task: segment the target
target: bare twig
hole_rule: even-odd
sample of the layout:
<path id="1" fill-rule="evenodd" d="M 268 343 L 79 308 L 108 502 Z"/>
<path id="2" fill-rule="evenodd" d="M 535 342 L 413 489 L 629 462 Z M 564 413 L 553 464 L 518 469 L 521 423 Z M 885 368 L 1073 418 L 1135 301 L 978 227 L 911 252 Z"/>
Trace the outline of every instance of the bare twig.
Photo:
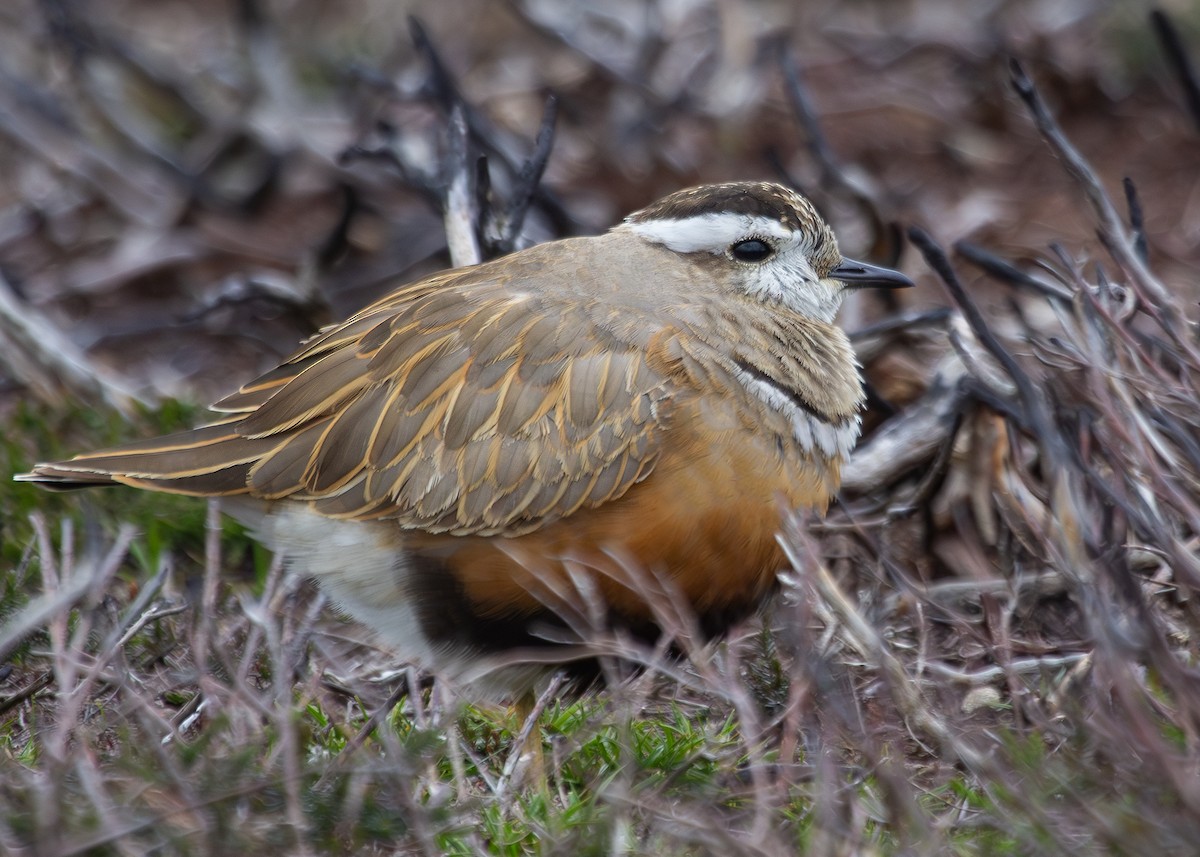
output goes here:
<path id="1" fill-rule="evenodd" d="M 558 100 L 552 95 L 547 97 L 541 123 L 533 151 L 522 167 L 507 208 L 499 222 L 493 221 L 485 226 L 485 235 L 489 236 L 490 249 L 495 255 L 511 252 L 514 248 L 550 157 L 554 140 L 554 129 L 558 111 Z"/>
<path id="2" fill-rule="evenodd" d="M 819 115 L 793 55 L 786 42 L 779 40 L 776 49 L 779 63 L 783 71 L 787 94 L 794 113 L 806 135 L 805 142 L 813 158 L 820 166 L 824 180 L 841 190 L 850 192 L 856 196 L 862 192 L 846 175 L 821 127 Z"/>
<path id="3" fill-rule="evenodd" d="M 902 476 L 919 468 L 932 457 L 950 432 L 962 399 L 957 383 L 965 371 L 961 360 L 951 355 L 939 365 L 929 389 L 919 402 L 888 422 L 871 437 L 868 443 L 856 450 L 843 470 L 842 490 L 854 494 L 871 494 L 892 483 Z"/>
<path id="4" fill-rule="evenodd" d="M 547 24 L 528 12 L 524 4 L 513 0 L 506 0 L 506 4 L 521 20 L 538 33 L 563 45 L 586 60 L 597 70 L 610 79 L 638 93 L 653 112 L 684 107 L 685 103 L 682 93 L 676 102 L 669 103 L 646 82 L 646 70 L 659 49 L 659 40 L 652 25 L 645 26 L 637 67 L 629 69 L 622 68 L 593 51 L 588 50 L 574 34 Z M 654 14 L 654 6 L 645 6 L 647 17 Z"/>
<path id="5" fill-rule="evenodd" d="M 54 402 L 64 397 L 114 409 L 127 417 L 135 416 L 137 404 L 149 404 L 107 371 L 98 366 L 35 309 L 20 302 L 5 279 L 0 275 L 0 363 L 4 363 L 12 375 L 28 386 L 46 401 Z"/>
<path id="6" fill-rule="evenodd" d="M 0 72 L 0 134 L 22 147 L 33 157 L 43 159 L 83 183 L 130 222 L 158 228 L 177 216 L 187 199 L 155 170 L 91 145 L 82 131 L 52 108 L 53 100 L 32 84 L 13 79 Z"/>
<path id="7" fill-rule="evenodd" d="M 1148 248 L 1144 225 L 1144 218 L 1141 203 L 1137 193 L 1136 187 L 1131 178 L 1125 177 L 1122 182 L 1129 214 L 1130 225 L 1133 232 L 1134 244 L 1134 249 L 1139 259 L 1144 263 L 1148 263 Z"/>
<path id="8" fill-rule="evenodd" d="M 95 598 L 116 572 L 133 538 L 134 530 L 131 526 L 123 527 L 111 548 L 102 559 L 82 570 L 76 567 L 68 546 L 64 543 L 62 561 L 57 561 L 45 519 L 38 514 L 31 518 L 38 540 L 40 561 L 45 589 L 43 593 L 13 615 L 0 627 L 0 661 L 4 660 L 31 632 L 57 620 L 64 622 L 69 610 L 85 598 Z M 52 638 L 60 650 L 66 650 L 65 624 Z M 69 529 L 64 537 L 69 541 L 71 537 Z"/>
<path id="9" fill-rule="evenodd" d="M 1098 219 L 1101 239 L 1151 305 L 1148 309 L 1153 313 L 1160 313 L 1166 318 L 1168 331 L 1173 329 L 1172 321 L 1178 314 L 1174 299 L 1152 272 L 1148 270 L 1136 251 L 1134 240 L 1122 222 L 1111 200 L 1085 158 L 1069 141 L 1050 112 L 1033 83 L 1017 60 L 1013 58 L 1010 62 L 1010 75 L 1015 90 L 1027 106 L 1038 130 L 1083 192 Z"/>
<path id="10" fill-rule="evenodd" d="M 452 265 L 458 267 L 479 264 L 481 257 L 477 229 L 479 214 L 475 209 L 471 183 L 474 173 L 469 164 L 469 140 L 464 110 L 461 105 L 456 105 L 451 111 L 448 131 L 447 184 L 444 221 Z"/>
<path id="11" fill-rule="evenodd" d="M 786 42 L 779 40 L 776 45 L 777 61 L 782 68 L 787 95 L 797 119 L 804 131 L 806 143 L 815 162 L 820 165 L 823 183 L 852 199 L 863 212 L 872 226 L 873 233 L 874 254 L 890 265 L 899 259 L 902 248 L 902 238 L 896 225 L 881 211 L 878 191 L 865 176 L 852 173 L 840 163 L 822 129 L 818 113 L 802 77 L 799 67 Z"/>
<path id="12" fill-rule="evenodd" d="M 1048 297 L 1069 303 L 1072 297 L 1070 292 L 1053 284 L 1027 274 L 1014 265 L 979 246 L 967 241 L 959 241 L 954 246 L 955 251 L 994 277 L 1008 283 L 1029 288 Z"/>
<path id="13" fill-rule="evenodd" d="M 1200 131 L 1200 83 L 1190 56 L 1173 21 L 1164 10 L 1157 8 L 1150 12 L 1151 23 L 1169 64 L 1180 82 L 1188 111 L 1196 127 Z"/>
<path id="14" fill-rule="evenodd" d="M 1016 386 L 1019 399 L 1040 443 L 1045 444 L 1049 461 L 1062 461 L 1061 441 L 1047 410 L 1045 402 L 1030 378 L 991 330 L 980 310 L 962 286 L 944 253 L 926 232 L 916 226 L 909 229 L 910 240 L 923 254 L 930 265 L 942 280 L 975 335 L 983 346 L 997 361 Z"/>

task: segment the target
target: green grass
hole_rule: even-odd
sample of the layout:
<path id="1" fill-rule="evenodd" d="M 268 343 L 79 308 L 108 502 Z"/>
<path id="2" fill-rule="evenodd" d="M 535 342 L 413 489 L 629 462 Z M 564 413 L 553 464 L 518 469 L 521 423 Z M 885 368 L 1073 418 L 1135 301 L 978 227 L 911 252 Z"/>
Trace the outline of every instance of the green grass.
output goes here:
<path id="1" fill-rule="evenodd" d="M 44 841 L 47 804 L 54 807 L 59 847 L 118 854 L 117 841 L 186 855 L 295 848 L 300 841 L 324 853 L 382 853 L 400 843 L 463 855 L 610 854 L 614 848 L 667 854 L 750 853 L 756 824 L 764 824 L 773 842 L 820 851 L 834 838 L 861 853 L 998 854 L 1054 853 L 1071 840 L 1088 853 L 1118 853 L 1111 844 L 1137 831 L 1143 803 L 1127 794 L 1128 783 L 1149 790 L 1131 768 L 1099 765 L 1103 734 L 1090 734 L 1083 714 L 1066 717 L 1075 733 L 1060 741 L 1010 720 L 1008 712 L 989 712 L 985 727 L 965 734 L 992 758 L 990 775 L 939 763 L 899 734 L 903 722 L 884 700 L 858 704 L 859 723 L 833 727 L 821 705 L 805 710 L 800 723 L 814 742 L 784 759 L 778 723 L 750 746 L 737 710 L 720 689 L 686 689 L 659 678 L 649 698 L 617 691 L 555 701 L 543 712 L 539 731 L 549 768 L 546 783 L 526 782 L 505 795 L 494 791 L 521 725 L 507 708 L 456 703 L 447 709 L 426 692 L 420 726 L 406 697 L 368 736 L 358 735 L 388 690 L 372 685 L 365 671 L 352 679 L 362 691 L 351 698 L 322 686 L 323 670 L 347 671 L 316 649 L 302 654 L 282 707 L 277 696 L 279 654 L 260 636 L 256 656 L 243 657 L 254 626 L 239 620 L 241 597 L 264 603 L 279 595 L 279 580 L 256 593 L 226 586 L 215 628 L 232 630 L 200 680 L 187 649 L 197 616 L 188 610 L 149 624 L 127 640 L 114 666 L 126 679 L 95 685 L 70 732 L 71 756 L 48 758 L 59 707 L 52 696 L 37 696 L 0 718 L 0 828 L 17 841 Z M 747 659 L 773 652 L 773 663 L 750 662 L 737 679 L 750 697 L 756 672 L 786 677 L 788 685 L 810 679 L 789 652 L 764 643 L 760 632 L 739 643 Z M 120 621 L 122 589 L 72 609 L 67 629 L 94 624 L 80 655 L 97 658 L 104 621 Z M 25 681 L 56 663 L 41 636 L 12 663 Z M 168 719 L 187 709 L 200 694 L 213 706 L 167 741 L 149 712 Z M 312 592 L 299 589 L 286 614 L 273 615 L 282 645 L 288 647 L 288 624 Z M 1165 744 L 1185 751 L 1177 723 L 1158 720 Z M 916 816 L 905 820 L 897 814 L 897 770 Z M 337 635 L 346 625 L 329 618 L 316 633 Z M 1055 685 L 1034 679 L 1027 690 L 1046 695 Z M 128 573 L 132 579 L 144 562 L 130 549 Z M 1105 820 L 1089 831 L 1078 820 L 1091 813 Z M 1166 807 L 1175 799 L 1164 782 L 1157 799 Z M 232 533 L 224 542 L 236 551 L 244 537 Z M 769 719 L 775 706 L 757 703 L 759 716 Z M 102 807 L 121 806 L 115 825 Z M 300 833 L 289 824 L 289 810 L 303 821 Z M 239 663 L 250 664 L 241 681 L 233 678 Z M 647 709 L 627 707 L 638 698 L 650 699 Z M 1170 688 L 1157 687 L 1158 697 L 1171 700 Z M 198 560 L 172 555 L 181 567 Z"/>

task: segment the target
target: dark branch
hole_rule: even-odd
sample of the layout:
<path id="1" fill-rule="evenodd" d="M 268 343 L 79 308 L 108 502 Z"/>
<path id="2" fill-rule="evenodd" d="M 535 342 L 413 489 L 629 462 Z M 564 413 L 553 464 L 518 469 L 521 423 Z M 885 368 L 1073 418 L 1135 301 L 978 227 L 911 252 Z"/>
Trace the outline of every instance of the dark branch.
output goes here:
<path id="1" fill-rule="evenodd" d="M 498 236 L 492 245 L 495 252 L 503 254 L 512 251 L 522 228 L 530 206 L 536 195 L 553 147 L 555 126 L 558 110 L 558 100 L 551 94 L 546 101 L 540 128 L 536 140 L 534 150 L 522 166 L 507 210 L 502 223 L 498 224 Z"/>
<path id="2" fill-rule="evenodd" d="M 1048 297 L 1069 302 L 1072 294 L 1065 290 L 1038 279 L 1024 272 L 1008 261 L 975 244 L 965 241 L 959 241 L 954 246 L 955 251 L 993 277 L 1013 285 L 1030 288 Z"/>
<path id="3" fill-rule="evenodd" d="M 997 361 L 1013 382 L 1027 419 L 1034 431 L 1035 435 L 1043 445 L 1049 461 L 1063 462 L 1064 445 L 1032 380 L 991 330 L 982 313 L 963 287 L 944 252 L 927 232 L 917 227 L 911 227 L 908 232 L 909 239 L 923 255 L 930 266 L 944 283 L 968 324 L 981 344 Z"/>
<path id="4" fill-rule="evenodd" d="M 1082 189 L 1098 220 L 1100 237 L 1113 257 L 1137 286 L 1148 303 L 1158 308 L 1165 320 L 1164 326 L 1170 330 L 1178 312 L 1170 295 L 1163 286 L 1146 267 L 1133 248 L 1133 241 L 1100 181 L 1086 160 L 1067 138 L 1019 62 L 1014 57 L 1010 62 L 1011 82 L 1018 95 L 1025 103 L 1039 132 L 1071 176 Z"/>
<path id="5" fill-rule="evenodd" d="M 1188 110 L 1196 127 L 1200 131 L 1200 83 L 1188 52 L 1172 19 L 1162 9 L 1154 9 L 1150 15 L 1152 26 L 1173 72 L 1179 78 Z"/>
<path id="6" fill-rule="evenodd" d="M 1136 187 L 1131 178 L 1126 177 L 1122 180 L 1129 214 L 1129 218 L 1134 237 L 1134 249 L 1143 263 L 1148 262 L 1148 250 L 1147 241 L 1144 229 L 1144 218 L 1143 211 Z"/>

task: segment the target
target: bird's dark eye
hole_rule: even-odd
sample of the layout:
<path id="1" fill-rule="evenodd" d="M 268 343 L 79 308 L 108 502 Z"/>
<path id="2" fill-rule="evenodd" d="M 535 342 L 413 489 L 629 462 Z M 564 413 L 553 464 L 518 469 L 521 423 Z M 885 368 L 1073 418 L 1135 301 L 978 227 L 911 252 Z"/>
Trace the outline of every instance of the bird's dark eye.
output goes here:
<path id="1" fill-rule="evenodd" d="M 743 262 L 761 262 L 772 256 L 773 248 L 763 240 L 751 238 L 740 241 L 730 246 L 730 252 L 734 259 Z"/>

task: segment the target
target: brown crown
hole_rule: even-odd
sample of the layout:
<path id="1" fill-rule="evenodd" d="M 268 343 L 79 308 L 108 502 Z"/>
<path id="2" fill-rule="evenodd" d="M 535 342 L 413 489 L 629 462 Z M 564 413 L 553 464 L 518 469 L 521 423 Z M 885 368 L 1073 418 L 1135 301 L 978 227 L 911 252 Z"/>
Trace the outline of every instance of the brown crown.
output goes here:
<path id="1" fill-rule="evenodd" d="M 675 192 L 628 216 L 627 222 L 635 223 L 653 220 L 683 219 L 711 213 L 731 213 L 758 216 L 778 221 L 792 230 L 813 230 L 822 234 L 824 223 L 810 203 L 797 193 L 777 184 L 762 182 L 737 182 L 701 186 Z"/>

